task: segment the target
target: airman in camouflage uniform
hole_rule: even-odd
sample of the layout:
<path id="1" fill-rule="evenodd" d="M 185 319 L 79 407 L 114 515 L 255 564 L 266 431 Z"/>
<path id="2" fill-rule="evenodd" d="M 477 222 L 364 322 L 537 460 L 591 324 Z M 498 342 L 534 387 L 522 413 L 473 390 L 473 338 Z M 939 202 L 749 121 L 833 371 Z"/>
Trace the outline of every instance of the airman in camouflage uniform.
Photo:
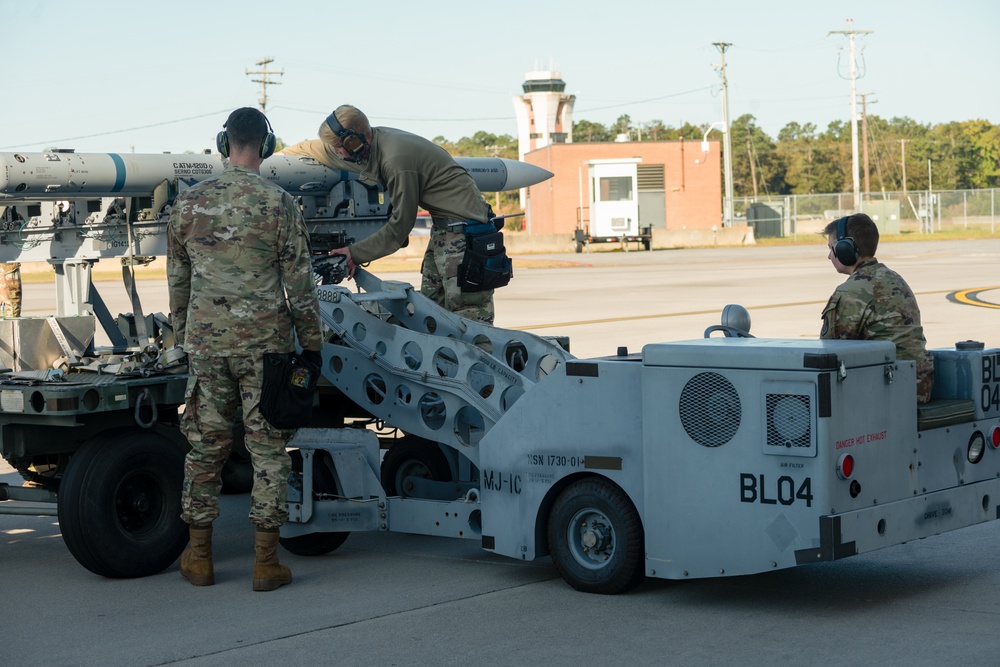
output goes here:
<path id="1" fill-rule="evenodd" d="M 220 473 L 232 446 L 238 406 L 242 406 L 245 441 L 255 471 L 249 520 L 277 541 L 277 528 L 287 520 L 285 506 L 290 460 L 284 448 L 293 432 L 272 427 L 259 413 L 264 352 L 293 352 L 296 333 L 307 357 L 318 363 L 321 340 L 318 305 L 312 273 L 308 232 L 292 196 L 259 175 L 262 149 L 261 137 L 269 132 L 262 113 L 246 107 L 232 113 L 226 125 L 230 162 L 223 172 L 182 192 L 175 200 L 168 225 L 167 269 L 171 312 L 177 340 L 189 355 L 190 372 L 182 426 L 192 447 L 186 458 L 181 517 L 192 526 L 192 550 L 196 547 L 195 529 L 209 529 L 219 512 Z M 207 557 L 182 555 L 182 574 L 196 585 L 212 584 L 210 545 Z M 274 588 L 291 580 L 287 570 L 261 586 L 281 580 Z M 189 565 L 200 558 L 208 569 Z M 253 588 L 258 589 L 257 569 Z"/>
<path id="2" fill-rule="evenodd" d="M 462 292 L 457 280 L 458 270 L 464 258 L 466 249 L 466 239 L 462 226 L 456 231 L 450 230 L 447 225 L 450 221 L 440 222 L 435 218 L 421 268 L 421 293 L 446 309 L 464 318 L 491 324 L 494 320 L 494 309 L 493 290 L 486 290 L 478 292 Z"/>
<path id="3" fill-rule="evenodd" d="M 22 290 L 20 268 L 20 263 L 9 262 L 0 264 L 0 317 L 20 317 L 21 313 Z"/>
<path id="4" fill-rule="evenodd" d="M 838 239 L 837 220 L 823 230 L 829 239 L 830 259 L 837 271 L 850 276 L 835 291 L 823 310 L 821 339 L 885 340 L 895 342 L 897 359 L 916 361 L 918 401 L 922 403 L 930 399 L 933 380 L 933 358 L 927 350 L 918 306 L 914 295 L 904 280 L 874 257 L 878 242 L 878 231 L 874 222 L 866 214 L 856 214 L 847 218 L 845 235 Z M 839 242 L 845 244 L 838 247 L 848 251 L 839 255 L 835 250 Z"/>
<path id="5" fill-rule="evenodd" d="M 462 292 L 458 283 L 458 268 L 465 252 L 466 240 L 461 228 L 454 232 L 448 231 L 448 225 L 454 221 L 480 223 L 487 221 L 490 209 L 471 176 L 439 145 L 413 134 L 390 127 L 371 127 L 367 117 L 354 106 L 344 105 L 337 108 L 319 130 L 319 140 L 305 141 L 283 149 L 282 154 L 308 156 L 333 169 L 359 172 L 361 182 L 371 185 L 380 184 L 385 187 L 391 202 L 391 216 L 388 222 L 372 235 L 344 249 L 331 251 L 347 255 L 349 275 L 353 275 L 355 266 L 392 254 L 406 243 L 415 223 L 419 205 L 431 214 L 433 221 L 431 236 L 423 259 L 421 292 L 449 311 L 489 324 L 494 322 L 493 290 Z M 339 134 L 331 124 L 343 130 Z"/>

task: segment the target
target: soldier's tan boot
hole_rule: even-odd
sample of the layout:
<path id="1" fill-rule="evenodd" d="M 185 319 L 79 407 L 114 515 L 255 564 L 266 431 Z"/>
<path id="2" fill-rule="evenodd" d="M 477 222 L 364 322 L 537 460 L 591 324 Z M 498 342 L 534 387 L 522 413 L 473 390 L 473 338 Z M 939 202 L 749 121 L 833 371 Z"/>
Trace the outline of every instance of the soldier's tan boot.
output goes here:
<path id="1" fill-rule="evenodd" d="M 270 591 L 291 583 L 292 578 L 290 568 L 278 561 L 277 550 L 279 539 L 278 529 L 265 530 L 257 528 L 255 542 L 256 559 L 253 576 L 253 591 Z"/>
<path id="2" fill-rule="evenodd" d="M 181 575 L 195 586 L 209 586 L 214 584 L 214 567 L 212 559 L 212 526 L 210 523 L 207 527 L 191 525 L 189 529 L 189 546 L 183 552 L 181 556 Z"/>

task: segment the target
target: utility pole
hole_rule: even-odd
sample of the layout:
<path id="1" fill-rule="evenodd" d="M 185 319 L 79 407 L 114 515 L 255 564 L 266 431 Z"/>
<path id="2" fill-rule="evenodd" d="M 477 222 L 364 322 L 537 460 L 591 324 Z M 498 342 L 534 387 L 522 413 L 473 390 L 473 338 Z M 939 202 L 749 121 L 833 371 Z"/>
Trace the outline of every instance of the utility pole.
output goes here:
<path id="1" fill-rule="evenodd" d="M 721 56 L 720 72 L 721 80 L 721 94 L 723 110 L 723 122 L 724 126 L 723 143 L 724 177 L 725 187 L 723 221 L 723 227 L 732 227 L 734 217 L 734 200 L 731 146 L 726 73 L 725 56 L 726 50 L 733 44 L 724 42 L 717 42 L 712 44 L 719 49 Z"/>
<path id="2" fill-rule="evenodd" d="M 864 190 L 863 192 L 865 199 L 870 198 L 870 171 L 869 164 L 868 141 L 867 114 L 867 98 L 869 94 L 861 94 L 862 102 L 862 133 L 863 155 L 864 183 Z M 873 100 L 874 104 L 878 100 Z"/>
<path id="3" fill-rule="evenodd" d="M 273 58 L 265 58 L 256 62 L 256 64 L 263 69 L 256 71 L 245 70 L 246 75 L 261 75 L 261 79 L 252 79 L 252 81 L 261 84 L 261 95 L 258 101 L 262 113 L 266 113 L 267 95 L 266 86 L 271 85 L 280 85 L 280 82 L 269 80 L 267 76 L 283 75 L 283 70 L 277 70 L 267 71 L 267 65 L 275 61 Z"/>
<path id="4" fill-rule="evenodd" d="M 873 32 L 869 30 L 863 31 L 852 29 L 853 20 L 848 18 L 847 23 L 850 29 L 839 31 L 831 31 L 827 34 L 846 34 L 849 38 L 850 68 L 850 77 L 851 83 L 850 96 L 852 142 L 852 173 L 854 204 L 855 211 L 860 209 L 859 157 L 857 118 L 856 87 L 857 71 L 855 52 L 855 34 L 869 34 Z"/>
<path id="5" fill-rule="evenodd" d="M 905 148 L 905 144 L 908 139 L 900 139 L 901 147 L 901 155 L 902 177 L 903 198 L 906 199 L 907 197 L 907 182 L 906 171 Z"/>

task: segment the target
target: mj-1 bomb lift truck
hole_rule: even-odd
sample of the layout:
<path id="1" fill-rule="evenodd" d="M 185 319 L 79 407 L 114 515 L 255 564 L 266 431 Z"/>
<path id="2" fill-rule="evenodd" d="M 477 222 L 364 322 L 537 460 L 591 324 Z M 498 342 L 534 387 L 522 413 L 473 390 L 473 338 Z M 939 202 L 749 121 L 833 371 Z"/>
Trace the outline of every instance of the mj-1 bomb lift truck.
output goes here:
<path id="1" fill-rule="evenodd" d="M 296 554 L 311 555 L 332 551 L 354 530 L 402 531 L 476 540 L 485 549 L 525 561 L 549 555 L 566 581 L 581 591 L 618 594 L 647 577 L 681 579 L 749 574 L 846 557 L 998 518 L 1000 500 L 1000 351 L 969 340 L 952 350 L 935 350 L 936 400 L 917 409 L 915 363 L 897 360 L 890 342 L 755 339 L 738 307 L 726 307 L 723 324 L 709 327 L 703 339 L 646 345 L 640 354 L 578 360 L 550 340 L 466 321 L 439 309 L 406 284 L 386 282 L 359 271 L 360 295 L 338 286 L 319 287 L 322 318 L 334 335 L 324 349 L 324 376 L 359 405 L 387 423 L 401 427 L 411 440 L 386 454 L 380 469 L 376 439 L 371 433 L 338 429 L 303 429 L 295 436 L 301 491 L 290 498 L 291 521 L 282 528 L 283 544 Z"/>
<path id="2" fill-rule="evenodd" d="M 734 307 L 699 340 L 647 344 L 640 353 L 579 360 L 554 340 L 468 321 L 441 309 L 404 283 L 381 280 L 361 270 L 356 276 L 359 293 L 333 283 L 318 286 L 321 314 L 329 333 L 323 352 L 323 374 L 334 400 L 317 406 L 318 428 L 300 429 L 291 443 L 294 464 L 282 544 L 296 555 L 320 555 L 337 549 L 352 531 L 396 531 L 475 540 L 483 549 L 526 561 L 549 555 L 566 581 L 579 590 L 598 593 L 626 592 L 645 576 L 678 579 L 748 574 L 837 559 L 995 519 L 1000 506 L 1000 351 L 972 341 L 935 351 L 935 401 L 918 409 L 914 363 L 897 360 L 889 342 L 755 339 Z M 80 333 L 69 316 L 45 321 L 53 339 L 45 365 L 4 373 L 0 388 L 0 452 L 37 487 L 0 487 L 0 511 L 45 514 L 27 500 L 55 503 L 66 545 L 86 568 L 107 576 L 142 576 L 169 567 L 184 546 L 185 532 L 178 515 L 182 444 L 175 435 L 184 360 L 171 357 L 167 323 L 136 316 L 115 323 L 125 344 L 114 354 L 89 354 L 93 315 Z M 157 200 L 70 200 L 66 205 L 17 203 L 0 233 L 0 259 L 29 256 L 34 247 L 73 258 L 64 244 L 109 244 L 121 237 L 133 257 L 161 252 L 163 207 L 145 205 Z M 14 319 L 11 360 L 28 365 L 31 335 Z M 379 436 L 364 426 L 374 422 L 404 432 L 382 454 Z M 330 200 L 302 204 L 308 211 L 354 210 Z M 337 197 L 358 205 L 375 200 L 360 190 Z M 66 302 L 95 294 L 63 287 Z M 22 205 L 42 207 L 38 215 L 21 216 Z M 5 237 L 20 253 L 3 254 Z"/>

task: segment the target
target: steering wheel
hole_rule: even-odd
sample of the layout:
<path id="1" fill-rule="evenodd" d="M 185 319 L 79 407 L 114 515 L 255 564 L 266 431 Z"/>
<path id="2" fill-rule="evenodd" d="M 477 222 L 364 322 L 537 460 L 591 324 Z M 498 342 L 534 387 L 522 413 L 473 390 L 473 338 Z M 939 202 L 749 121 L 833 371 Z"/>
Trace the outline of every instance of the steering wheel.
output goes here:
<path id="1" fill-rule="evenodd" d="M 722 331 L 726 337 L 745 338 L 755 338 L 750 333 L 734 327 L 720 324 L 710 326 L 705 330 L 704 335 L 705 338 L 710 338 L 712 333 L 716 331 Z"/>

